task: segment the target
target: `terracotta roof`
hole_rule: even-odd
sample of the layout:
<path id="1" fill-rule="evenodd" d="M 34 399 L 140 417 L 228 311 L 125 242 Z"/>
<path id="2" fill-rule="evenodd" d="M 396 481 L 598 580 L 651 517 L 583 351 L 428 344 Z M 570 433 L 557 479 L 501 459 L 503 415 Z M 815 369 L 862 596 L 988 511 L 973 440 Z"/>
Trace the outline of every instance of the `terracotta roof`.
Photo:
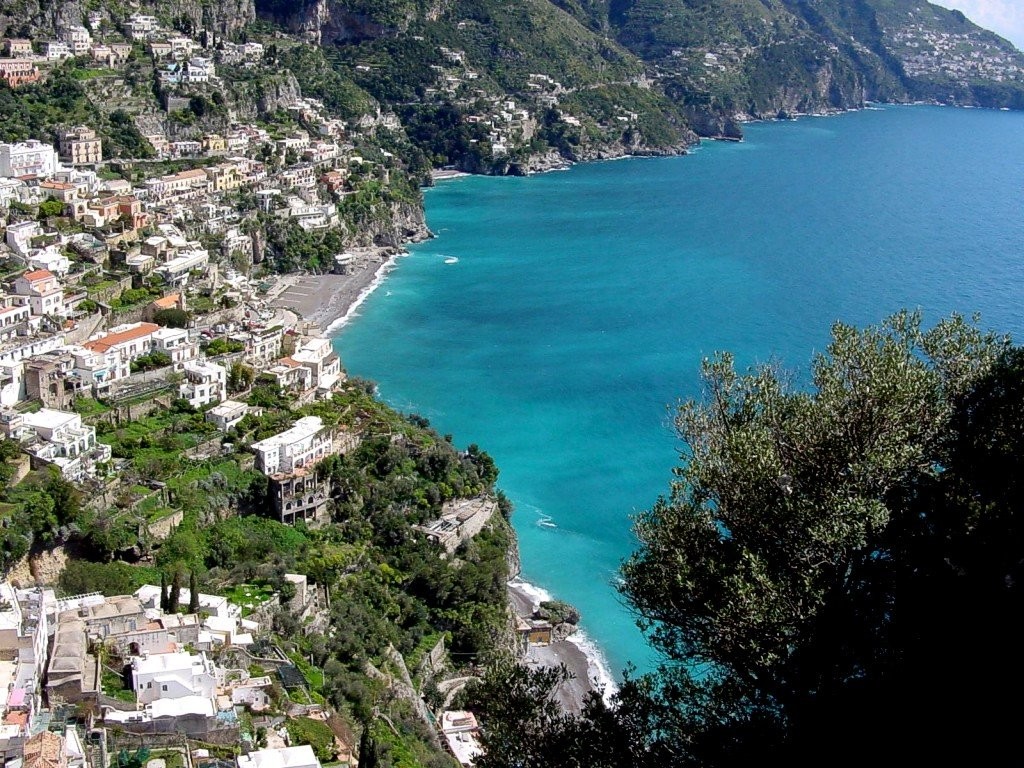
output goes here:
<path id="1" fill-rule="evenodd" d="M 162 309 L 172 308 L 176 307 L 180 300 L 180 294 L 175 293 L 165 297 L 152 301 L 153 306 Z"/>
<path id="2" fill-rule="evenodd" d="M 277 360 L 277 364 L 286 366 L 290 368 L 298 368 L 302 365 L 291 357 L 289 355 L 288 357 L 284 357 Z"/>
<path id="3" fill-rule="evenodd" d="M 27 740 L 24 747 L 24 768 L 55 768 L 66 765 L 66 760 L 64 754 L 64 739 L 58 734 L 48 731 L 43 731 Z"/>
<path id="4" fill-rule="evenodd" d="M 157 324 L 149 323 L 141 323 L 138 327 L 122 332 L 109 334 L 99 339 L 85 343 L 83 346 L 91 351 L 98 352 L 107 352 L 114 346 L 150 335 L 160 328 Z"/>
<path id="5" fill-rule="evenodd" d="M 75 185 L 69 183 L 52 181 L 45 181 L 40 184 L 40 187 L 49 189 L 66 190 L 74 189 Z"/>
<path id="6" fill-rule="evenodd" d="M 52 278 L 55 276 L 48 270 L 42 269 L 33 271 L 24 273 L 22 277 L 31 282 Z"/>
<path id="7" fill-rule="evenodd" d="M 176 174 L 169 176 L 163 178 L 166 180 L 177 180 L 193 178 L 204 178 L 205 180 L 206 175 L 205 171 L 201 169 L 196 169 L 194 170 L 182 171 Z"/>
<path id="8" fill-rule="evenodd" d="M 5 725 L 14 725 L 25 726 L 28 722 L 29 716 L 27 712 L 13 711 L 9 711 L 6 715 L 3 721 Z"/>

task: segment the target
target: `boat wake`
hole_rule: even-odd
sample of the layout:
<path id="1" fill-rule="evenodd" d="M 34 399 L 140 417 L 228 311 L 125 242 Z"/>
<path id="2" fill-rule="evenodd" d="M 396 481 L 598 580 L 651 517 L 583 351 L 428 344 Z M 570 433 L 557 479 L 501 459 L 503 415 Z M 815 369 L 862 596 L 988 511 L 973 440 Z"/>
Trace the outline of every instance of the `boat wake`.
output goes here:
<path id="1" fill-rule="evenodd" d="M 538 510 L 538 520 L 536 521 L 536 525 L 543 528 L 554 529 L 558 527 L 553 518 L 550 516 Z"/>

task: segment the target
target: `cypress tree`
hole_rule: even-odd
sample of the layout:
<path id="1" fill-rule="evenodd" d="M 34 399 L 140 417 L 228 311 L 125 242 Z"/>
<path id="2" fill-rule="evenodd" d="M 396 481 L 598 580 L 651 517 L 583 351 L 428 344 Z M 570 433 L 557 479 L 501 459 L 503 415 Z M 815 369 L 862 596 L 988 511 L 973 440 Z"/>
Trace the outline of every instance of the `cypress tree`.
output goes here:
<path id="1" fill-rule="evenodd" d="M 190 595 L 188 612 L 192 614 L 198 614 L 200 609 L 199 596 L 199 590 L 198 579 L 195 570 L 190 570 Z"/>
<path id="2" fill-rule="evenodd" d="M 160 607 L 162 611 L 167 612 L 169 611 L 169 597 L 167 587 L 166 576 L 165 572 L 161 572 L 160 599 Z"/>
<path id="3" fill-rule="evenodd" d="M 176 613 L 180 604 L 181 590 L 181 574 L 180 570 L 175 570 L 170 588 L 168 612 Z"/>

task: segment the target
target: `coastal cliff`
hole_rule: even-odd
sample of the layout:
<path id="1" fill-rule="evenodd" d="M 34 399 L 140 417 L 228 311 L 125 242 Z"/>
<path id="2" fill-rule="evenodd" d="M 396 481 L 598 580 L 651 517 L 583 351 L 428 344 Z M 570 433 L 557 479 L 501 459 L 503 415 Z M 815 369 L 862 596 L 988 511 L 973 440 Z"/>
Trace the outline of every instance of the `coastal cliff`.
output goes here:
<path id="1" fill-rule="evenodd" d="M 61 31 L 82 25 L 91 12 L 97 13 L 100 23 L 117 24 L 133 12 L 151 14 L 164 21 L 197 30 L 209 30 L 224 35 L 238 34 L 256 19 L 255 0 L 144 0 L 133 4 L 130 10 L 117 4 L 87 0 L 62 0 L 58 2 L 43 0 L 6 0 L 0 7 L 0 37 L 34 37 L 41 34 L 56 35 Z"/>

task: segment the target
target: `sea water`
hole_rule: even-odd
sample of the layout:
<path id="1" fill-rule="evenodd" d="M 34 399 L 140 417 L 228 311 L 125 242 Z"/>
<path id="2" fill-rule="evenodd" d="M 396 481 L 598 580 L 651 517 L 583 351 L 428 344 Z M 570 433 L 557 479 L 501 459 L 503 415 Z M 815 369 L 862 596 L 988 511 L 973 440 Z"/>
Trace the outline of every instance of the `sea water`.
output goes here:
<path id="1" fill-rule="evenodd" d="M 475 442 L 494 456 L 501 470 L 499 486 L 513 499 L 525 580 L 581 609 L 586 636 L 601 649 L 616 677 L 628 662 L 647 670 L 656 659 L 616 590 L 619 565 L 635 547 L 629 518 L 667 492 L 680 445 L 670 426 L 672 404 L 700 394 L 700 360 L 720 350 L 731 350 L 742 367 L 774 359 L 799 372 L 827 342 L 832 322 L 871 324 L 904 307 L 920 308 L 929 322 L 951 312 L 981 313 L 982 325 L 1021 336 L 1024 292 L 1024 114 L 925 107 L 889 107 L 832 117 L 747 126 L 743 144 L 705 143 L 688 157 L 627 160 L 576 166 L 567 172 L 524 178 L 464 178 L 442 182 L 426 193 L 427 221 L 437 238 L 414 248 L 339 334 L 336 343 L 349 374 L 376 379 L 384 399 L 401 410 L 420 414 L 462 446 Z"/>

